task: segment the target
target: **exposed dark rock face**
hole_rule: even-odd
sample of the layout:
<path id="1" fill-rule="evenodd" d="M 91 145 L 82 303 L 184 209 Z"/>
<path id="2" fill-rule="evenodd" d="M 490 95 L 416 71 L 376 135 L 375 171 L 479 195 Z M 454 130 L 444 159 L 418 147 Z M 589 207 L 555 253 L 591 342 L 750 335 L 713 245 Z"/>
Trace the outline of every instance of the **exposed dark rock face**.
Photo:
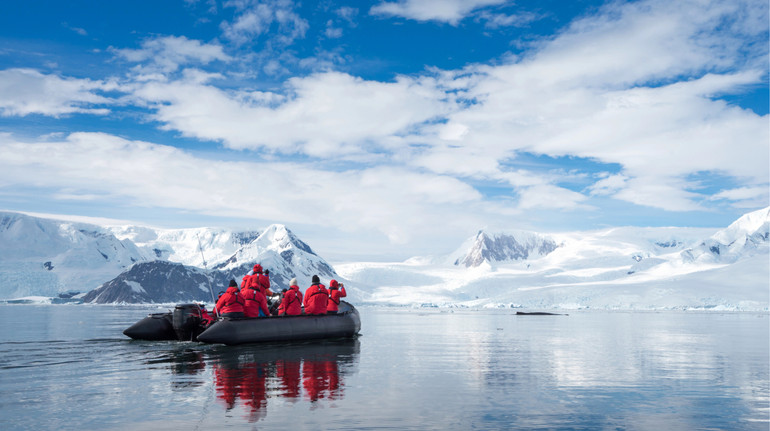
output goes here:
<path id="1" fill-rule="evenodd" d="M 83 302 L 98 303 L 166 303 L 192 301 L 211 301 L 211 294 L 208 287 L 210 280 L 204 271 L 200 269 L 166 261 L 154 261 L 135 264 L 131 268 L 114 279 L 87 293 L 83 298 Z"/>

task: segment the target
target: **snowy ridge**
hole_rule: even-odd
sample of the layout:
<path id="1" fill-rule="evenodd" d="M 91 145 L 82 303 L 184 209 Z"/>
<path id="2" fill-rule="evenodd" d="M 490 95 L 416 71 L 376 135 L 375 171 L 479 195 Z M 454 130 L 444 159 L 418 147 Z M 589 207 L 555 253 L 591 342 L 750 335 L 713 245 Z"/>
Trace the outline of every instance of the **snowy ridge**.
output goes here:
<path id="1" fill-rule="evenodd" d="M 478 235 L 468 240 L 458 252 L 444 260 L 411 259 L 402 263 L 349 263 L 336 266 L 338 273 L 366 292 L 362 299 L 370 303 L 409 306 L 516 307 L 532 309 L 568 309 L 589 308 L 623 310 L 692 309 L 768 311 L 770 302 L 770 243 L 768 239 L 768 208 L 744 216 L 725 230 L 686 228 L 644 228 L 626 227 L 584 232 L 553 234 L 548 236 L 558 247 L 546 255 L 537 254 L 524 258 L 503 260 L 485 260 L 482 265 L 467 267 L 452 264 L 458 256 L 471 256 L 464 252 L 478 243 Z M 720 239 L 719 246 L 730 252 L 713 253 L 708 243 Z M 701 259 L 687 258 L 695 253 L 701 253 Z"/>
<path id="2" fill-rule="evenodd" d="M 130 241 L 121 241 L 108 230 L 91 224 L 49 220 L 16 213 L 0 212 L 0 298 L 15 298 L 27 296 L 55 296 L 69 290 L 89 290 L 110 279 L 135 263 L 147 260 L 146 255 Z"/>
<path id="3" fill-rule="evenodd" d="M 770 207 L 744 215 L 725 229 L 717 232 L 708 239 L 696 246 L 683 252 L 682 259 L 687 262 L 720 263 L 733 263 L 742 258 L 764 252 L 770 238 Z"/>

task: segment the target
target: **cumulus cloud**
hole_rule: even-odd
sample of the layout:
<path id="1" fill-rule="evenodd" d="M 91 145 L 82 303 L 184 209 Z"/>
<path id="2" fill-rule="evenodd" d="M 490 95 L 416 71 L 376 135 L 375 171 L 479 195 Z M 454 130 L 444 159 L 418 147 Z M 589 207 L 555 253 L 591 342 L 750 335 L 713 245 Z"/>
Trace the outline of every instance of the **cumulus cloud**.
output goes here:
<path id="1" fill-rule="evenodd" d="M 520 57 L 512 57 L 498 65 L 470 65 L 458 71 L 432 71 L 421 76 L 402 76 L 391 82 L 366 80 L 336 71 L 288 79 L 282 89 L 271 91 L 223 90 L 208 82 L 213 75 L 187 68 L 179 80 L 134 82 L 132 98 L 152 110 L 151 119 L 188 137 L 219 142 L 230 148 L 303 155 L 324 159 L 341 158 L 378 163 L 393 163 L 441 175 L 510 184 L 522 207 L 583 208 L 588 197 L 608 196 L 635 204 L 676 211 L 697 209 L 704 198 L 686 179 L 695 172 L 712 172 L 761 184 L 767 184 L 769 151 L 766 118 L 718 99 L 722 94 L 735 94 L 766 79 L 767 72 L 751 59 L 763 57 L 763 48 L 758 48 L 745 36 L 761 34 L 761 28 L 746 11 L 758 5 L 751 2 L 652 1 L 608 4 L 595 15 L 575 21 L 563 32 Z M 521 152 L 559 157 L 577 157 L 621 168 L 621 173 L 600 175 L 595 185 L 577 191 L 560 186 L 558 180 L 532 181 L 539 173 L 524 173 L 514 180 L 500 162 L 513 159 Z M 440 13 L 448 23 L 492 2 L 456 1 L 429 8 L 432 2 L 404 2 L 375 5 L 374 13 L 396 12 L 426 20 Z M 227 3 L 243 16 L 250 12 L 265 17 L 251 26 L 254 35 L 264 31 L 277 10 L 292 10 L 292 2 L 256 3 L 247 0 Z M 548 192 L 554 199 L 534 197 Z"/>
<path id="2" fill-rule="evenodd" d="M 243 151 L 245 161 L 205 160 L 179 149 L 102 134 L 79 133 L 24 142 L 0 134 L 0 185 L 7 190 L 18 186 L 52 188 L 55 200 L 116 201 L 129 205 L 175 208 L 206 214 L 318 225 L 344 231 L 375 230 L 398 244 L 418 236 L 437 238 L 471 227 L 525 220 L 524 214 L 593 209 L 596 202 L 611 199 L 667 211 L 694 211 L 706 205 L 767 206 L 770 151 L 767 118 L 719 99 L 766 81 L 766 48 L 744 36 L 762 32 L 750 10 L 767 8 L 752 2 L 653 1 L 608 4 L 595 15 L 577 20 L 561 33 L 517 57 L 509 57 L 491 65 L 471 64 L 460 70 L 435 70 L 382 82 L 333 71 L 296 76 L 269 90 L 217 86 L 229 75 L 209 72 L 205 66 L 215 61 L 234 61 L 221 46 L 179 37 L 149 38 L 138 50 L 115 50 L 121 57 L 142 66 L 119 85 L 59 77 L 25 69 L 0 71 L 0 113 L 5 116 L 38 113 L 55 116 L 78 112 L 100 114 L 114 101 L 100 94 L 112 88 L 128 93 L 120 102 L 142 107 L 153 124 L 188 137 Z M 276 29 L 288 39 L 302 36 L 301 25 L 292 16 L 294 4 L 286 1 L 266 3 L 244 0 L 225 3 L 236 15 L 221 28 L 230 40 L 242 44 Z M 373 9 L 386 16 L 388 8 L 411 18 L 455 23 L 490 2 L 441 2 L 432 13 L 415 2 L 382 3 Z M 590 161 L 591 170 L 578 163 L 575 173 L 531 167 L 523 154 Z M 691 178 L 712 175 L 728 181 L 705 190 Z M 283 65 L 274 58 L 262 68 L 279 74 Z M 254 184 L 270 192 L 270 206 L 254 190 Z M 354 10 L 344 10 L 339 17 L 355 17 Z"/>
<path id="3" fill-rule="evenodd" d="M 473 66 L 457 76 L 474 75 L 463 97 L 473 101 L 467 108 L 450 113 L 440 137 L 456 146 L 473 147 L 473 152 L 500 160 L 514 158 L 519 151 L 556 157 L 574 156 L 622 167 L 623 181 L 618 176 L 602 180 L 586 193 L 605 194 L 640 205 L 675 211 L 695 210 L 704 196 L 693 192 L 685 177 L 697 172 L 711 172 L 736 178 L 750 178 L 751 183 L 767 183 L 769 155 L 767 118 L 717 99 L 722 94 L 735 94 L 766 79 L 767 70 L 757 69 L 743 56 L 755 46 L 738 46 L 731 34 L 719 35 L 719 24 L 743 17 L 741 5 L 714 1 L 700 13 L 701 3 L 652 1 L 629 4 L 611 4 L 598 15 L 575 22 L 566 32 L 523 58 L 516 58 L 499 66 Z M 443 165 L 459 165 L 463 159 L 447 160 L 445 151 Z M 454 151 L 463 157 L 467 151 Z"/>
<path id="4" fill-rule="evenodd" d="M 47 75 L 33 69 L 7 69 L 0 71 L 0 116 L 23 116 L 31 114 L 37 114 L 55 117 L 70 114 L 80 113 L 104 115 L 110 112 L 106 106 L 114 104 L 114 100 L 101 93 L 115 88 L 115 84 L 97 80 L 80 79 Z"/>

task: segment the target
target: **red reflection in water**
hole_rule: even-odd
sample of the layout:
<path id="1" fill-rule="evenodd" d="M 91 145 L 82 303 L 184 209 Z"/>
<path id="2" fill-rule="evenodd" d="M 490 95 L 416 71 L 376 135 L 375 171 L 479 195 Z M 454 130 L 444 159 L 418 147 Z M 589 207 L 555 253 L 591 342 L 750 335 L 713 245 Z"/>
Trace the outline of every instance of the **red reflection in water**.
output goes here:
<path id="1" fill-rule="evenodd" d="M 335 399 L 339 399 L 342 393 L 340 385 L 339 370 L 335 361 L 312 361 L 304 363 L 303 370 L 303 385 L 306 394 L 306 398 L 313 402 L 323 398 Z"/>
<path id="2" fill-rule="evenodd" d="M 217 398 L 223 401 L 228 411 L 241 404 L 246 411 L 249 422 L 255 422 L 265 417 L 269 398 L 279 397 L 292 401 L 305 400 L 314 404 L 321 399 L 332 400 L 342 399 L 344 392 L 343 375 L 351 368 L 345 366 L 355 361 L 358 351 L 358 342 L 342 345 L 304 347 L 300 349 L 273 351 L 261 355 L 257 350 L 245 355 L 232 352 L 212 364 Z M 261 361 L 255 359 L 283 354 L 284 358 Z"/>

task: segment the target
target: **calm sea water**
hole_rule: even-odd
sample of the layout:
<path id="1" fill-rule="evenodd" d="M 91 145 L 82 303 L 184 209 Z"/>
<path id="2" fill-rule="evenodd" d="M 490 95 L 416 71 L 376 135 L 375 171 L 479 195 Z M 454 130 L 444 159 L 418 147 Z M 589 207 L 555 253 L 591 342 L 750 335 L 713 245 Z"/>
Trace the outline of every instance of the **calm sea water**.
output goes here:
<path id="1" fill-rule="evenodd" d="M 73 430 L 188 430 L 237 429 L 343 430 L 390 429 L 404 430 L 569 429 L 655 430 L 682 429 L 768 430 L 770 424 L 769 319 L 768 314 L 571 312 L 569 316 L 517 316 L 510 310 L 455 311 L 360 308 L 363 332 L 358 339 L 231 347 L 185 342 L 131 342 L 121 331 L 150 312 L 163 311 L 154 308 L 69 305 L 6 305 L 0 307 L 0 428 L 4 430 L 28 429 Z"/>

